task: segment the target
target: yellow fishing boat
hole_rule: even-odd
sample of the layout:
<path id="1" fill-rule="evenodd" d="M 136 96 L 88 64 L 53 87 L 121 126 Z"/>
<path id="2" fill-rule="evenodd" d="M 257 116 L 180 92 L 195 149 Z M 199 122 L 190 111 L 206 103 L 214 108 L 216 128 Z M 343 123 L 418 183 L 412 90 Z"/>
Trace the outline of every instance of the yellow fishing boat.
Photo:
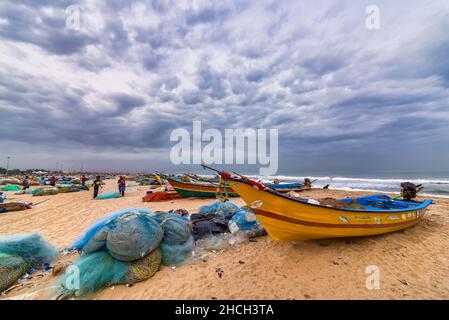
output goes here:
<path id="1" fill-rule="evenodd" d="M 393 199 L 385 195 L 378 195 L 348 199 L 340 199 L 343 203 L 348 203 L 349 208 L 338 208 L 321 205 L 317 202 L 304 199 L 293 198 L 267 188 L 262 185 L 248 179 L 237 179 L 226 177 L 226 182 L 246 203 L 253 211 L 272 239 L 281 242 L 325 238 L 368 236 L 392 232 L 410 227 L 418 223 L 423 216 L 428 205 L 432 203 L 430 199 L 421 202 Z M 350 208 L 353 202 L 357 209 Z"/>

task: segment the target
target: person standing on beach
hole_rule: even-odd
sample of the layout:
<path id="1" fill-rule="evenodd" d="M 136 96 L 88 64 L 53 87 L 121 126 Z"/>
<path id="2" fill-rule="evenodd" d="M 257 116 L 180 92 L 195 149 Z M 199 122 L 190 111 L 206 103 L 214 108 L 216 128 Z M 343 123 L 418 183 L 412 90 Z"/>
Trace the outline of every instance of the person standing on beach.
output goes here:
<path id="1" fill-rule="evenodd" d="M 120 176 L 119 180 L 118 181 L 118 185 L 119 191 L 122 196 L 123 198 L 125 194 L 126 185 L 126 182 L 123 176 Z"/>
<path id="2" fill-rule="evenodd" d="M 93 186 L 94 190 L 93 197 L 94 199 L 98 196 L 99 188 L 102 188 L 101 183 L 102 183 L 100 177 L 101 176 L 96 176 L 96 178 L 93 182 Z"/>
<path id="3" fill-rule="evenodd" d="M 23 187 L 22 190 L 30 189 L 29 188 L 29 178 L 30 177 L 26 176 L 22 183 Z"/>
<path id="4" fill-rule="evenodd" d="M 54 187 L 56 183 L 56 179 L 55 176 L 53 176 L 51 177 L 49 183 L 50 181 L 50 185 Z"/>
<path id="5" fill-rule="evenodd" d="M 85 176 L 86 175 L 82 175 L 80 181 L 81 181 L 81 185 L 84 186 L 85 186 L 86 180 L 87 180 Z"/>

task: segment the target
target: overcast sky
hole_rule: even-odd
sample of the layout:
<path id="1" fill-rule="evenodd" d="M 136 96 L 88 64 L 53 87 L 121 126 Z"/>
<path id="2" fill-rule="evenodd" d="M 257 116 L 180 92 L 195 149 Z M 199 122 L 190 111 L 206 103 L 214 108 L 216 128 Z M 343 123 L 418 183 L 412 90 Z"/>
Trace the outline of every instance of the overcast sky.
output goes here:
<path id="1" fill-rule="evenodd" d="M 204 128 L 275 128 L 279 130 L 279 173 L 344 172 L 449 171 L 449 0 L 393 1 L 281 1 L 169 1 L 98 1 L 0 0 L 0 166 L 5 167 L 7 155 L 11 156 L 11 168 L 55 168 L 57 163 L 65 169 L 79 168 L 82 160 L 86 170 L 185 170 L 169 164 L 170 132 L 179 127 L 191 128 L 193 120 L 201 120 Z M 81 7 L 80 31 L 66 28 L 66 9 L 70 4 Z M 373 4 L 380 8 L 380 30 L 371 30 L 366 27 L 366 7 Z"/>

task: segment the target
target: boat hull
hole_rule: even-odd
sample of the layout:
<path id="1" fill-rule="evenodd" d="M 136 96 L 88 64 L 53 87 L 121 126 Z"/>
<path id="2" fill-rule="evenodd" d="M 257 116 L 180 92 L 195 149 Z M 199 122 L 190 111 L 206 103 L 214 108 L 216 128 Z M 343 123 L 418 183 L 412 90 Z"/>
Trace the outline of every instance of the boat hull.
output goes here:
<path id="1" fill-rule="evenodd" d="M 202 185 L 198 184 L 189 183 L 181 182 L 174 180 L 168 178 L 167 180 L 180 196 L 184 198 L 190 197 L 211 198 L 216 198 L 216 194 L 217 190 L 215 186 Z M 237 197 L 240 196 L 231 189 L 231 188 L 227 187 L 226 190 L 229 197 Z M 223 193 L 224 191 L 222 188 L 221 190 Z"/>
<path id="2" fill-rule="evenodd" d="M 396 212 L 374 212 L 358 210 L 345 210 L 304 203 L 278 194 L 272 191 L 258 190 L 245 182 L 230 180 L 229 184 L 242 198 L 253 211 L 271 238 L 276 241 L 282 242 L 326 238 L 349 237 L 354 237 L 375 235 L 398 231 L 415 225 L 424 215 L 426 207 L 415 210 Z"/>

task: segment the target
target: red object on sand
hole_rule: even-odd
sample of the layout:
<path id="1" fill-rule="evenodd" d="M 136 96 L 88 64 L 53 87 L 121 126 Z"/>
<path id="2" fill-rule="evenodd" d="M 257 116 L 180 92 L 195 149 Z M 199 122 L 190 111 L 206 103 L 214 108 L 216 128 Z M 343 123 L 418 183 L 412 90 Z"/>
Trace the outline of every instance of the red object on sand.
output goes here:
<path id="1" fill-rule="evenodd" d="M 172 192 L 157 191 L 146 195 L 142 198 L 143 202 L 159 202 L 173 200 L 182 198 L 176 193 Z"/>

